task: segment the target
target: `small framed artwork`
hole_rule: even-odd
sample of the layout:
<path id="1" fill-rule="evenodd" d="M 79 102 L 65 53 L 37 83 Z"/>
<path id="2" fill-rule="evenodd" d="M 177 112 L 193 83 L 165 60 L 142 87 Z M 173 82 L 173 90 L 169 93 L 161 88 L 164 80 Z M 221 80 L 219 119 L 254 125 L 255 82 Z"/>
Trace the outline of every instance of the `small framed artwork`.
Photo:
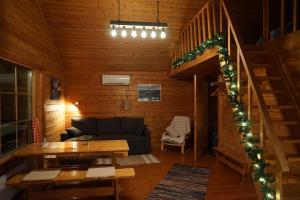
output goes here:
<path id="1" fill-rule="evenodd" d="M 50 99 L 53 100 L 59 100 L 61 96 L 62 89 L 61 88 L 61 84 L 60 80 L 56 79 L 51 79 L 51 92 Z"/>
<path id="2" fill-rule="evenodd" d="M 161 101 L 161 84 L 137 84 L 137 97 L 139 102 L 144 102 L 157 101 Z"/>

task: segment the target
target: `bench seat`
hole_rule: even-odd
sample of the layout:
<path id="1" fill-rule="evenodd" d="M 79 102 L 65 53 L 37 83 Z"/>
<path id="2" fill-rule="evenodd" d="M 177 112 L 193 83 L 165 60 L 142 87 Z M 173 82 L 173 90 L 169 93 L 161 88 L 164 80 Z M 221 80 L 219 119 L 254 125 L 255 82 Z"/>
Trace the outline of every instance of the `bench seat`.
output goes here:
<path id="1" fill-rule="evenodd" d="M 37 199 L 32 197 L 32 190 L 31 192 L 32 186 L 40 184 L 42 185 L 51 184 L 64 184 L 77 182 L 78 183 L 90 181 L 113 180 L 113 185 L 109 188 L 104 188 L 98 187 L 98 189 L 91 188 L 91 191 L 97 192 L 92 195 L 110 195 L 114 194 L 117 200 L 119 199 L 119 187 L 118 180 L 122 179 L 135 178 L 135 172 L 134 168 L 119 168 L 121 169 L 116 169 L 116 173 L 114 177 L 96 178 L 87 178 L 85 177 L 87 170 L 62 170 L 56 178 L 52 180 L 42 181 L 23 181 L 23 177 L 27 174 L 18 174 L 12 177 L 7 181 L 6 185 L 12 187 L 17 187 L 22 186 L 27 189 L 27 199 Z M 47 191 L 37 192 L 39 197 L 47 194 L 45 193 L 51 192 L 51 190 Z M 84 193 L 81 192 L 76 188 L 78 195 L 90 195 L 91 193 L 84 192 Z M 61 189 L 61 192 L 57 193 L 63 197 L 64 189 Z M 50 198 L 54 198 L 51 195 Z M 84 190 L 89 190 L 85 188 Z M 65 190 L 68 194 L 67 190 Z M 101 192 L 106 191 L 108 192 Z"/>

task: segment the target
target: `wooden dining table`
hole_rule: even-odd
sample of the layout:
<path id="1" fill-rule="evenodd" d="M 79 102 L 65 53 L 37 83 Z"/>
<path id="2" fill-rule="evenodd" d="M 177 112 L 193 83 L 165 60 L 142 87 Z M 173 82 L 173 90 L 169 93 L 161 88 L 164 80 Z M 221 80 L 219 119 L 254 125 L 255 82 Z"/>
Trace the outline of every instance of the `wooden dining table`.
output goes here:
<path id="1" fill-rule="evenodd" d="M 126 140 L 98 140 L 96 141 L 79 141 L 57 142 L 48 142 L 44 145 L 41 143 L 33 143 L 21 148 L 14 153 L 14 157 L 21 157 L 34 158 L 38 162 L 34 163 L 40 168 L 43 164 L 43 158 L 49 155 L 56 157 L 61 156 L 72 156 L 76 155 L 81 156 L 92 156 L 94 155 L 99 156 L 104 155 L 108 156 L 112 158 L 121 157 L 127 157 L 128 155 L 129 148 L 128 144 Z"/>
<path id="2" fill-rule="evenodd" d="M 128 144 L 126 140 L 98 140 L 96 141 L 80 141 L 58 142 L 48 142 L 44 145 L 41 143 L 33 143 L 21 148 L 14 153 L 14 156 L 19 157 L 41 156 L 48 155 L 64 155 L 73 154 L 71 155 L 78 154 L 99 154 L 103 153 L 108 154 L 117 154 L 128 155 L 129 148 Z"/>

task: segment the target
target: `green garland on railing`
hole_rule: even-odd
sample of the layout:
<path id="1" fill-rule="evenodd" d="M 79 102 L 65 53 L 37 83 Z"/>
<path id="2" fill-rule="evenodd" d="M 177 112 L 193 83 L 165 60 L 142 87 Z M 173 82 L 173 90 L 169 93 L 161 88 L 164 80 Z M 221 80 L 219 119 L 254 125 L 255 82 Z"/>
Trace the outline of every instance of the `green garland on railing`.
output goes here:
<path id="1" fill-rule="evenodd" d="M 191 52 L 185 54 L 181 57 L 176 59 L 172 64 L 172 68 L 176 68 L 184 63 L 195 59 L 197 55 L 202 55 L 206 49 L 218 48 L 219 59 L 222 73 L 227 86 L 228 86 L 228 99 L 233 109 L 233 117 L 239 128 L 239 130 L 243 137 L 241 143 L 243 144 L 245 152 L 248 157 L 252 162 L 255 180 L 255 181 L 259 183 L 261 187 L 261 191 L 265 200 L 275 199 L 275 191 L 269 187 L 274 181 L 274 177 L 270 174 L 265 172 L 265 168 L 269 165 L 263 158 L 263 151 L 259 144 L 259 140 L 255 137 L 253 135 L 251 131 L 251 123 L 245 110 L 242 101 L 238 99 L 239 93 L 237 86 L 237 74 L 227 50 L 225 41 L 224 36 L 220 34 L 216 34 L 213 38 L 205 41 L 199 46 L 198 46 Z"/>

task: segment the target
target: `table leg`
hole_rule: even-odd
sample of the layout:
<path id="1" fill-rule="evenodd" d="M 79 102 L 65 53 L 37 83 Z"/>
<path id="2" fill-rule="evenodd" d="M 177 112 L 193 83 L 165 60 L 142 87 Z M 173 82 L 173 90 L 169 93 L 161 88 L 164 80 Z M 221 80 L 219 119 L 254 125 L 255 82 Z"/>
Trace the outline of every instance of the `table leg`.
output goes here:
<path id="1" fill-rule="evenodd" d="M 118 200 L 119 200 L 119 184 L 117 179 L 114 180 L 114 185 L 115 199 Z"/>

